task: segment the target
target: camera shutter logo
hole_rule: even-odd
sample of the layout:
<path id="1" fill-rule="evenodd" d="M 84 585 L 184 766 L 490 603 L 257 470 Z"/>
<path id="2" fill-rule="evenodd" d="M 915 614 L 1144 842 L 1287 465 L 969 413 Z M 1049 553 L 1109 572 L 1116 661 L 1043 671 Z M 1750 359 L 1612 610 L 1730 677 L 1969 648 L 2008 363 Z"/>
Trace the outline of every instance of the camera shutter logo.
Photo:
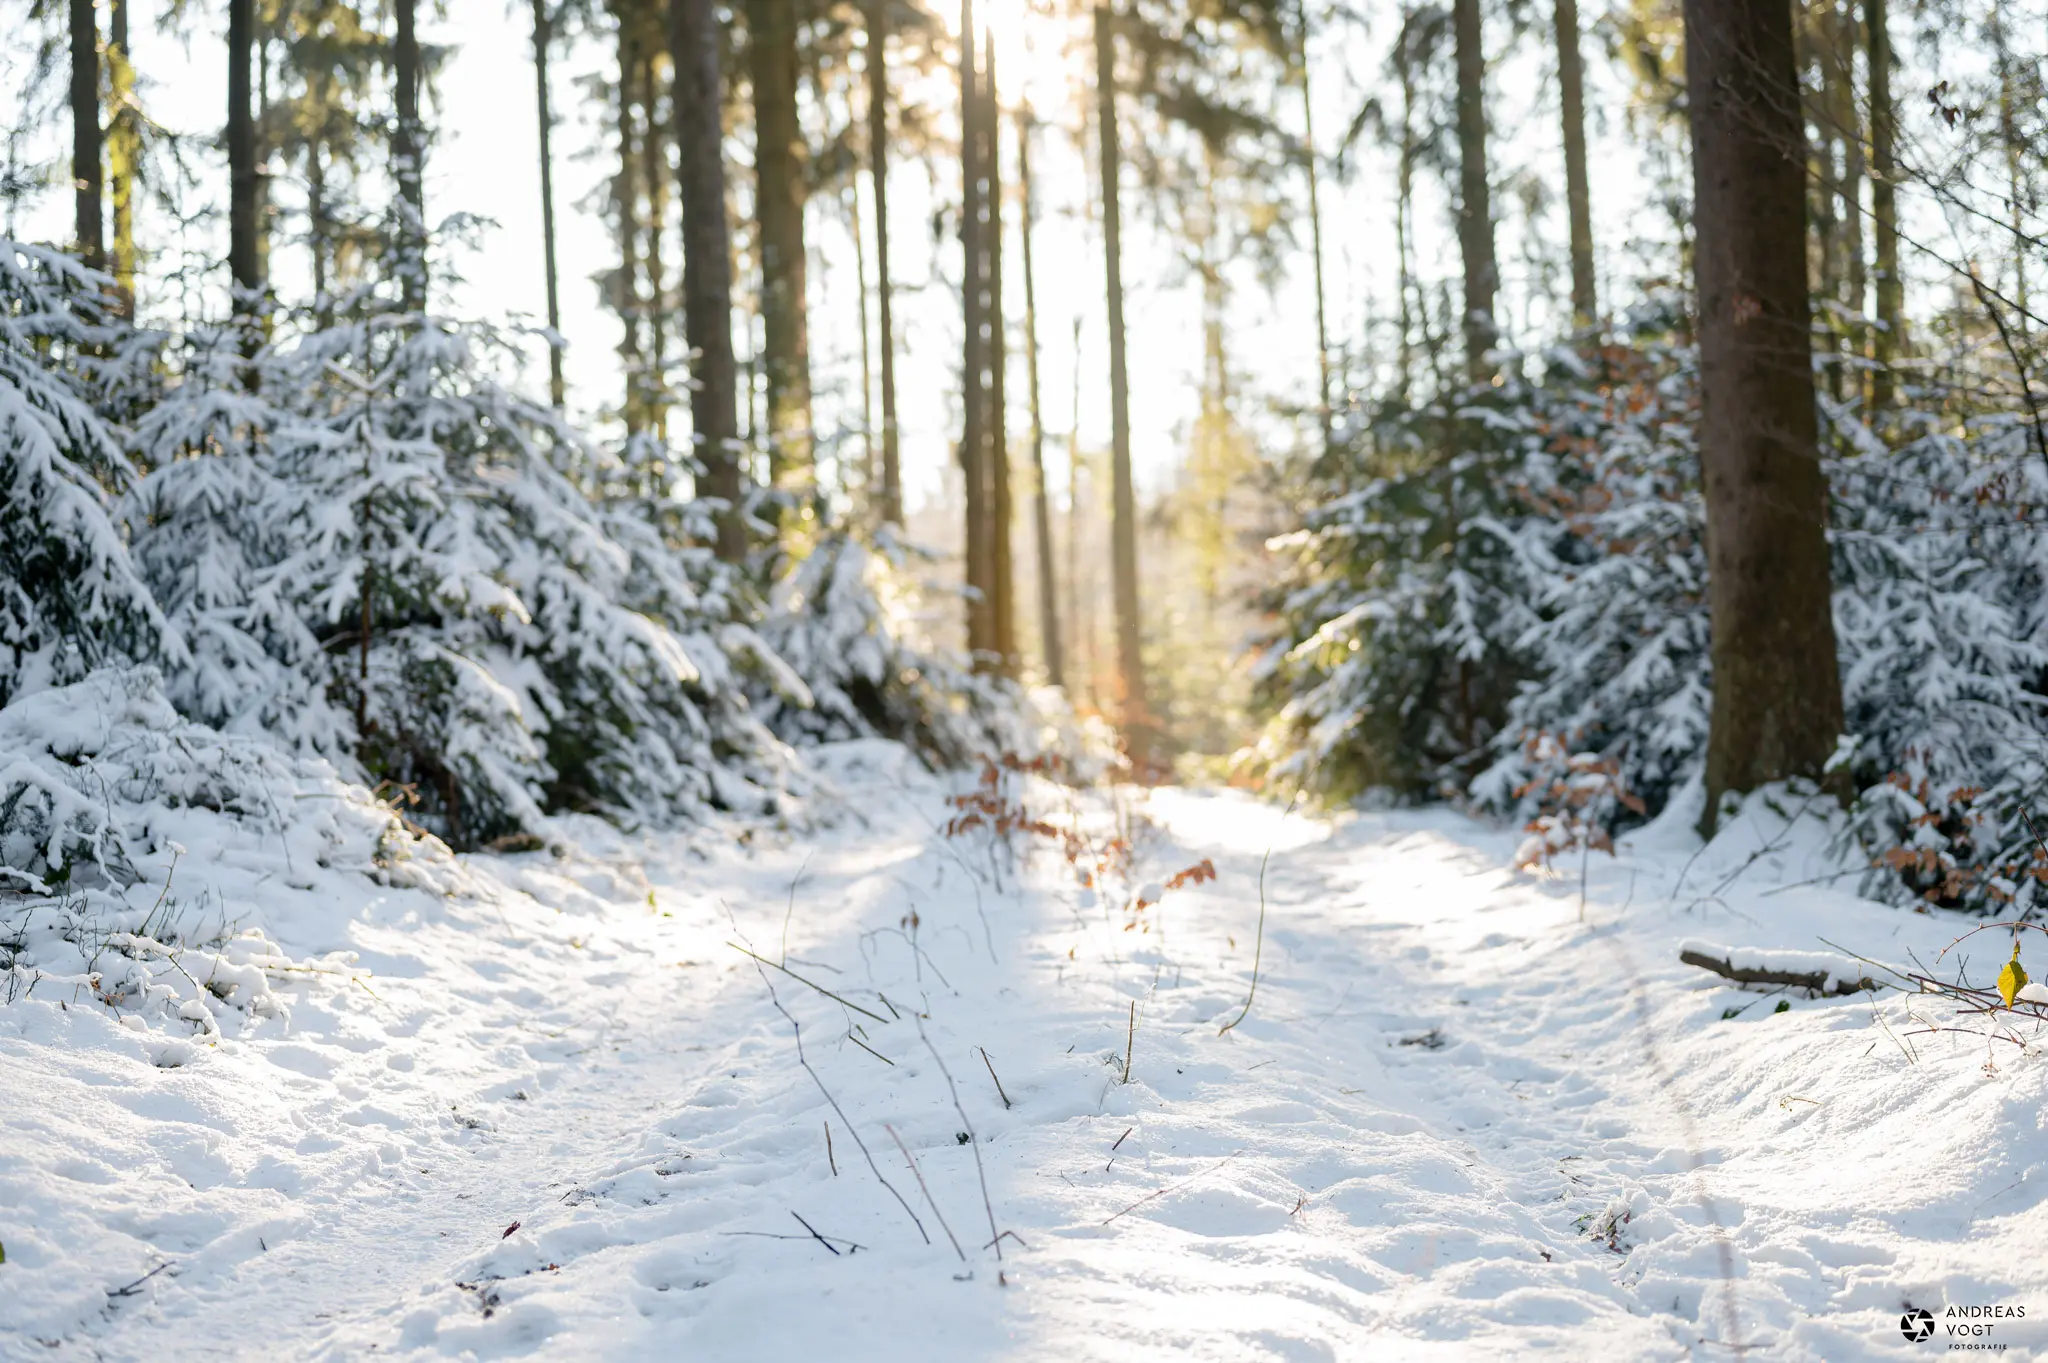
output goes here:
<path id="1" fill-rule="evenodd" d="M 1936 1324 L 1931 1313 L 1923 1308 L 1905 1312 L 1900 1319 L 1900 1326 L 1902 1333 L 1907 1340 L 1913 1342 L 1922 1342 L 1931 1338 Z"/>

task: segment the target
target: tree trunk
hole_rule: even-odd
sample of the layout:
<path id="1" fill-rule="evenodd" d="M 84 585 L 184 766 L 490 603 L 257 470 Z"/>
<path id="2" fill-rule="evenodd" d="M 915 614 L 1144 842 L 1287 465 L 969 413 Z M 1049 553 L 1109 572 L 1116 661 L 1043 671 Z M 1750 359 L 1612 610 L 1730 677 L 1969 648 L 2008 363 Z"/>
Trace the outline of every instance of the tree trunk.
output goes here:
<path id="1" fill-rule="evenodd" d="M 1020 108 L 1017 115 L 1021 249 L 1025 301 L 1024 336 L 1035 497 L 1034 511 L 1040 632 L 1049 682 L 1055 686 L 1065 686 L 1064 648 L 1060 630 L 1049 489 L 1045 466 L 1034 265 L 1032 245 L 1035 209 L 1029 156 L 1032 120 L 1027 110 Z"/>
<path id="2" fill-rule="evenodd" d="M 230 0 L 227 138 L 230 170 L 230 272 L 236 292 L 236 311 L 253 316 L 259 306 L 262 287 L 258 240 L 260 200 L 253 101 L 252 68 L 255 20 L 255 0 Z"/>
<path id="3" fill-rule="evenodd" d="M 767 409 L 767 448 L 771 481 L 809 502 L 814 474 L 806 305 L 806 253 L 803 217 L 806 192 L 805 151 L 798 119 L 798 61 L 795 11 L 791 0 L 747 0 L 747 21 L 756 139 L 756 201 L 762 277 L 763 361 Z"/>
<path id="4" fill-rule="evenodd" d="M 1597 320 L 1597 296 L 1591 226 L 1580 35 L 1576 0 L 1556 0 L 1554 15 L 1560 85 L 1569 228 L 1574 323 L 1583 329 Z"/>
<path id="5" fill-rule="evenodd" d="M 873 389 L 874 381 L 865 230 L 860 205 L 858 181 L 848 186 L 847 204 L 855 257 L 858 324 L 860 340 L 862 462 L 860 483 L 863 496 L 872 508 L 877 485 L 876 457 L 877 444 L 873 418 Z M 847 482 L 844 463 L 841 459 L 839 480 L 843 488 Z"/>
<path id="6" fill-rule="evenodd" d="M 963 341 L 963 428 L 959 451 L 964 487 L 964 575 L 969 594 L 967 606 L 968 645 L 978 667 L 985 666 L 995 653 L 993 560 L 989 513 L 986 414 L 986 343 L 982 182 L 980 125 L 982 104 L 978 90 L 977 51 L 972 0 L 962 0 L 960 51 L 962 202 L 961 214 Z"/>
<path id="7" fill-rule="evenodd" d="M 658 134 L 659 76 L 652 50 L 641 52 L 640 88 L 642 104 L 641 175 L 646 201 L 645 244 L 642 254 L 646 283 L 644 301 L 648 349 L 642 380 L 646 424 L 658 439 L 666 439 L 669 398 L 666 368 L 667 330 L 666 282 L 662 248 L 666 229 L 666 187 L 662 179 L 666 161 Z"/>
<path id="8" fill-rule="evenodd" d="M 1879 325 L 1874 337 L 1873 356 L 1877 362 L 1872 385 L 1873 407 L 1890 407 L 1895 389 L 1890 367 L 1903 346 L 1903 291 L 1900 277 L 1895 176 L 1895 120 L 1890 83 L 1892 64 L 1886 0 L 1864 0 L 1869 86 L 1871 162 L 1876 314 Z"/>
<path id="9" fill-rule="evenodd" d="M 991 575 L 994 597 L 992 619 L 999 670 L 1008 677 L 1018 674 L 1012 534 L 1015 518 L 1007 443 L 1007 343 L 1003 283 L 1003 186 L 1000 168 L 1000 119 L 996 79 L 996 57 L 992 37 L 985 29 L 982 42 L 986 54 L 983 106 L 977 125 L 983 146 L 979 161 L 987 181 L 983 199 L 988 219 L 982 243 L 986 252 L 986 302 L 983 315 L 988 329 L 988 417 L 987 421 Z"/>
<path id="10" fill-rule="evenodd" d="M 557 256 L 551 156 L 552 120 L 549 79 L 549 59 L 552 42 L 552 22 L 547 0 L 532 0 L 533 36 L 539 135 L 539 162 L 549 356 L 549 388 L 552 405 L 559 410 L 566 402 L 560 318 Z"/>
<path id="11" fill-rule="evenodd" d="M 1713 689 L 1703 829 L 1712 831 L 1722 795 L 1794 775 L 1818 776 L 1835 747 L 1843 715 L 1831 612 L 1825 479 L 1820 467 L 1812 374 L 1805 217 L 1806 152 L 1789 8 L 1779 0 L 1685 0 L 1685 34 L 1693 152 L 1701 379 L 1700 456 L 1707 516 Z"/>
<path id="12" fill-rule="evenodd" d="M 875 214 L 876 265 L 882 428 L 882 455 L 880 516 L 883 524 L 900 526 L 902 521 L 900 462 L 897 426 L 887 181 L 887 134 L 886 0 L 867 0 L 867 71 L 869 86 L 869 150 Z"/>
<path id="13" fill-rule="evenodd" d="M 423 310 L 426 297 L 426 234 L 422 185 L 424 142 L 419 103 L 422 80 L 421 55 L 416 33 L 416 0 L 395 0 L 396 34 L 393 52 L 397 115 L 393 138 L 393 153 L 400 193 L 399 270 L 403 301 L 408 312 Z M 231 0 L 233 4 L 250 0 Z"/>
<path id="14" fill-rule="evenodd" d="M 1142 770 L 1154 757 L 1154 724 L 1149 710 L 1141 647 L 1137 546 L 1137 513 L 1131 461 L 1129 400 L 1121 270 L 1120 143 L 1115 84 L 1116 53 L 1112 6 L 1105 1 L 1097 4 L 1094 13 L 1101 188 L 1106 269 L 1106 297 L 1109 325 L 1112 438 L 1112 560 L 1122 723 L 1131 756 Z"/>
<path id="15" fill-rule="evenodd" d="M 623 423 L 629 438 L 645 431 L 647 410 L 644 354 L 641 344 L 641 327 L 645 315 L 640 292 L 640 158 L 637 150 L 646 137 L 633 117 L 642 65 L 636 13 L 630 3 L 617 5 L 619 36 L 617 103 L 618 170 L 612 185 L 617 215 L 619 265 L 613 300 L 622 325 L 619 353 L 623 378 Z"/>
<path id="16" fill-rule="evenodd" d="M 107 56 L 112 107 L 107 140 L 113 235 L 112 266 L 121 316 L 132 321 L 135 314 L 135 273 L 137 261 L 133 219 L 133 198 L 141 151 L 130 48 L 130 0 L 111 0 L 109 7 L 110 29 Z"/>
<path id="17" fill-rule="evenodd" d="M 717 552 L 721 559 L 738 564 L 746 555 L 741 467 L 736 444 L 736 375 L 731 329 L 731 257 L 726 205 L 718 19 L 715 0 L 670 0 L 670 42 L 674 73 L 672 106 L 680 157 L 680 191 L 684 245 L 683 292 L 686 340 L 696 357 L 692 397 L 693 439 L 704 470 L 700 491 L 726 503 L 717 520 Z"/>
<path id="18" fill-rule="evenodd" d="M 1337 458 L 1335 450 L 1331 360 L 1327 314 L 1322 225 L 1319 196 L 1319 179 L 1309 64 L 1309 20 L 1305 0 L 1297 0 L 1299 39 L 1299 83 L 1304 125 L 1303 149 L 1307 180 L 1315 300 L 1318 367 L 1318 412 L 1324 464 L 1334 472 Z"/>
<path id="19" fill-rule="evenodd" d="M 1460 161 L 1460 196 L 1457 229 L 1463 271 L 1464 329 L 1468 374 L 1473 382 L 1482 383 L 1494 376 L 1495 368 L 1488 356 L 1498 339 L 1495 311 L 1498 276 L 1491 216 L 1484 84 L 1485 64 L 1480 0 L 1453 0 L 1452 10 L 1456 55 L 1456 127 Z"/>
<path id="20" fill-rule="evenodd" d="M 72 171 L 75 191 L 75 239 L 77 254 L 88 267 L 98 270 L 106 265 L 102 216 L 102 139 L 99 98 L 99 39 L 94 0 L 69 0 L 70 101 L 73 127 Z"/>

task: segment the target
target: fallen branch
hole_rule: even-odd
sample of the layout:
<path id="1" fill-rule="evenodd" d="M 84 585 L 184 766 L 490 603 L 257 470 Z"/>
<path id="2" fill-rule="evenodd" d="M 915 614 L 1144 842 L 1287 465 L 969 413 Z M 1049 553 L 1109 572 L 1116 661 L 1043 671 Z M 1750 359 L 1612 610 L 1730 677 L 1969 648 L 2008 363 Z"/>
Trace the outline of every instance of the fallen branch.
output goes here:
<path id="1" fill-rule="evenodd" d="M 1679 952 L 1681 962 L 1716 974 L 1740 984 L 1804 988 L 1819 997 L 1840 996 L 1876 990 L 1879 984 L 1867 976 L 1846 980 L 1830 970 L 1803 971 L 1734 964 L 1733 956 L 1718 957 L 1688 945 Z"/>

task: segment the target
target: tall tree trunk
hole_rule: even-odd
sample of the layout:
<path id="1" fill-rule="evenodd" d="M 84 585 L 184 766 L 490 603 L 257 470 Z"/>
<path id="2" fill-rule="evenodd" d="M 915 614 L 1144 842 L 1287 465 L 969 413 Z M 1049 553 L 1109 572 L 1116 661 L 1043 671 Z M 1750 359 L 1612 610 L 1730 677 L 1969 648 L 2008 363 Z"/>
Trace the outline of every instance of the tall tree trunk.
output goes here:
<path id="1" fill-rule="evenodd" d="M 704 472 L 700 491 L 726 503 L 717 520 L 718 557 L 737 564 L 746 558 L 742 479 L 736 439 L 736 373 L 731 328 L 731 246 L 726 204 L 718 18 L 715 0 L 670 0 L 670 45 L 675 76 L 671 101 L 680 156 L 680 193 L 684 242 L 683 294 L 686 340 L 696 357 L 692 396 L 693 438 Z"/>
<path id="2" fill-rule="evenodd" d="M 1899 272 L 1894 111 L 1890 83 L 1893 62 L 1889 37 L 1886 0 L 1864 0 L 1870 113 L 1872 227 L 1874 236 L 1875 303 L 1878 328 L 1874 336 L 1873 357 L 1877 362 L 1872 385 L 1872 406 L 1886 408 L 1893 401 L 1894 382 L 1890 367 L 1903 346 L 1903 290 Z"/>
<path id="3" fill-rule="evenodd" d="M 1495 314 L 1498 277 L 1491 212 L 1484 83 L 1485 67 L 1480 0 L 1453 0 L 1452 11 L 1456 56 L 1456 127 L 1460 161 L 1460 191 L 1457 230 L 1463 270 L 1464 330 L 1468 374 L 1475 384 L 1493 377 L 1496 368 L 1487 357 L 1499 338 Z"/>
<path id="4" fill-rule="evenodd" d="M 1049 682 L 1055 686 L 1065 686 L 1064 649 L 1060 629 L 1049 489 L 1045 466 L 1033 245 L 1035 209 L 1029 154 L 1033 121 L 1027 109 L 1020 107 L 1016 119 L 1018 151 L 1021 251 L 1025 300 L 1024 335 L 1035 497 L 1034 511 L 1040 632 Z"/>
<path id="5" fill-rule="evenodd" d="M 1121 268 L 1120 139 L 1116 101 L 1116 51 L 1113 10 L 1107 0 L 1100 0 L 1094 11 L 1100 169 L 1109 329 L 1112 436 L 1112 560 L 1122 723 L 1128 748 L 1141 769 L 1155 758 L 1154 726 L 1149 708 L 1142 656 L 1137 549 L 1137 512 L 1131 461 L 1129 400 Z"/>
<path id="6" fill-rule="evenodd" d="M 1397 199 L 1396 234 L 1399 342 L 1398 353 L 1399 397 L 1404 406 L 1410 402 L 1413 390 L 1415 321 L 1411 307 L 1411 294 L 1415 286 L 1410 241 L 1413 198 L 1413 181 L 1418 149 L 1414 128 L 1415 81 L 1413 43 L 1414 11 L 1406 11 L 1395 55 L 1401 96 L 1397 173 Z"/>
<path id="7" fill-rule="evenodd" d="M 867 49 L 869 155 L 875 211 L 876 265 L 882 425 L 881 440 L 882 457 L 880 515 L 883 524 L 900 526 L 902 521 L 900 462 L 897 426 L 887 179 L 887 119 L 886 0 L 868 0 L 866 13 Z"/>
<path id="8" fill-rule="evenodd" d="M 1697 231 L 1695 265 L 1700 324 L 1701 411 L 1699 441 L 1707 520 L 1713 689 L 1703 827 L 1712 831 L 1721 795 L 1792 775 L 1819 775 L 1837 741 L 1843 714 L 1831 613 L 1825 479 L 1820 467 L 1812 374 L 1805 217 L 1806 152 L 1789 8 L 1779 0 L 1685 0 L 1685 32 Z"/>
<path id="9" fill-rule="evenodd" d="M 111 0 L 109 7 L 110 29 L 107 56 L 112 107 L 107 138 L 113 236 L 111 268 L 116 281 L 118 305 L 124 318 L 133 320 L 135 313 L 135 276 L 137 260 L 133 218 L 133 200 L 141 150 L 130 47 L 130 0 Z"/>
<path id="10" fill-rule="evenodd" d="M 1845 384 L 1853 396 L 1863 396 L 1867 329 L 1864 319 L 1868 309 L 1862 185 L 1865 174 L 1864 138 L 1854 79 L 1855 54 L 1860 45 L 1855 0 L 1842 0 L 1842 8 L 1830 12 L 1835 68 L 1838 72 L 1838 120 L 1843 142 L 1843 180 L 1841 188 L 1845 299 L 1849 314 L 1845 321 L 1851 363 L 1846 367 Z"/>
<path id="11" fill-rule="evenodd" d="M 967 605 L 968 645 L 979 667 L 995 656 L 993 546 L 990 531 L 986 415 L 986 338 L 984 262 L 984 218 L 981 125 L 982 102 L 978 91 L 977 46 L 972 0 L 962 0 L 960 51 L 962 202 L 961 212 L 963 341 L 963 430 L 959 450 L 964 486 L 964 567 L 969 596 Z"/>
<path id="12" fill-rule="evenodd" d="M 867 254 L 858 182 L 848 186 L 847 203 L 855 256 L 858 323 L 860 344 L 862 460 L 861 490 L 872 511 L 877 485 L 876 457 L 878 449 L 873 419 L 873 361 L 870 325 Z M 843 486 L 846 481 L 842 462 L 840 480 Z"/>
<path id="13" fill-rule="evenodd" d="M 1556 0 L 1554 13 L 1560 87 L 1569 228 L 1574 323 L 1580 327 L 1590 326 L 1597 318 L 1597 297 L 1591 225 L 1580 34 L 1576 0 Z"/>
<path id="14" fill-rule="evenodd" d="M 1332 384 L 1332 370 L 1327 313 L 1322 224 L 1320 209 L 1319 180 L 1309 62 L 1309 21 L 1306 0 L 1297 0 L 1299 87 L 1304 125 L 1303 149 L 1307 180 L 1315 302 L 1318 367 L 1318 409 L 1323 461 L 1334 473 L 1336 460 Z"/>
<path id="15" fill-rule="evenodd" d="M 806 156 L 798 119 L 798 62 L 795 8 L 790 0 L 747 0 L 747 24 L 756 138 L 756 201 L 762 277 L 763 363 L 768 416 L 767 445 L 771 481 L 808 501 L 814 480 L 811 399 L 808 358 L 804 216 Z"/>
<path id="16" fill-rule="evenodd" d="M 259 255 L 260 192 L 253 99 L 252 66 L 255 36 L 255 0 L 230 0 L 227 135 L 230 171 L 230 237 L 229 262 L 238 311 L 253 316 L 258 308 L 263 285 Z"/>
<path id="17" fill-rule="evenodd" d="M 422 81 L 421 55 L 416 32 L 416 0 L 395 0 L 396 36 L 393 50 L 397 116 L 393 139 L 393 151 L 400 194 L 399 267 L 402 295 L 407 311 L 423 310 L 426 297 L 426 234 L 422 183 L 423 175 L 424 135 L 419 103 Z M 230 0 L 234 3 L 245 3 L 249 0 Z"/>
<path id="18" fill-rule="evenodd" d="M 619 349 L 624 388 L 622 417 L 629 438 L 646 430 L 647 409 L 644 354 L 641 343 L 641 329 L 646 313 L 640 294 L 640 149 L 646 134 L 635 120 L 635 108 L 639 100 L 638 82 L 643 69 L 637 13 L 630 2 L 618 5 L 619 39 L 617 101 L 618 170 L 614 183 L 620 261 L 613 298 L 622 326 Z"/>
<path id="19" fill-rule="evenodd" d="M 106 265 L 102 216 L 102 138 L 99 95 L 99 38 L 94 0 L 69 0 L 70 103 L 73 127 L 72 169 L 75 193 L 75 217 L 74 236 L 78 255 L 90 268 L 99 269 Z"/>
<path id="20" fill-rule="evenodd" d="M 653 51 L 642 51 L 640 85 L 642 103 L 641 174 L 646 200 L 645 245 L 642 254 L 646 280 L 644 303 L 648 349 L 642 383 L 648 427 L 658 439 L 666 439 L 669 398 L 666 367 L 667 333 L 666 279 L 663 257 L 667 191 L 663 176 L 666 159 L 658 134 L 659 74 Z"/>
<path id="21" fill-rule="evenodd" d="M 983 202 L 988 218 L 982 243 L 986 252 L 986 302 L 983 314 L 988 331 L 987 454 L 994 640 L 1002 674 L 1014 677 L 1018 671 L 1015 612 L 1013 533 L 1015 516 L 1008 456 L 1006 391 L 1007 343 L 1003 280 L 1003 185 L 1000 167 L 1001 125 L 998 100 L 995 51 L 991 33 L 984 29 L 985 75 L 982 110 L 977 126 L 984 145 L 979 160 L 986 179 Z"/>
<path id="22" fill-rule="evenodd" d="M 549 0 L 532 0 L 534 58 L 538 114 L 540 183 L 549 359 L 549 389 L 552 406 L 560 410 L 566 401 L 560 318 L 556 232 L 553 191 L 551 147 L 553 123 L 550 98 L 549 59 L 553 36 L 553 20 L 548 7 Z"/>

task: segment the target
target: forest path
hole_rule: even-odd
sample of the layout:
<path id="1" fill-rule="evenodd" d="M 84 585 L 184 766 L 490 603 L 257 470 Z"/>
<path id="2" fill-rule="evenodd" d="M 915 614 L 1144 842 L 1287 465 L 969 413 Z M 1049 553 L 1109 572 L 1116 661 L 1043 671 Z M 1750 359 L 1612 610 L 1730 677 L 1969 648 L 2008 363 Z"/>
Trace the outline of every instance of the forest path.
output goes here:
<path id="1" fill-rule="evenodd" d="M 1687 1357 L 1913 1357 L 1897 1326 L 1902 1302 L 1938 1303 L 1956 1269 L 2041 1263 L 2040 1241 L 2000 1187 L 2048 1165 L 2036 1121 L 1975 1147 L 1968 1134 L 2037 1111 L 2038 1069 L 1990 1093 L 1973 1060 L 1929 1076 L 1875 1047 L 1867 1002 L 1793 1003 L 1791 1015 L 1712 983 L 1674 962 L 1681 933 L 1759 919 L 1670 895 L 1685 857 L 1653 847 L 1595 867 L 1586 924 L 1575 881 L 1512 872 L 1513 836 L 1438 811 L 1310 820 L 1229 792 L 1156 790 L 1115 819 L 1099 801 L 1075 811 L 1086 825 L 1134 829 L 1133 886 L 1210 859 L 1218 875 L 1136 913 L 1084 891 L 1049 840 L 1022 859 L 978 833 L 943 837 L 946 790 L 883 744 L 828 755 L 841 814 L 824 830 L 758 828 L 743 841 L 616 839 L 564 864 L 540 854 L 477 863 L 509 891 L 473 900 L 373 902 L 350 929 L 377 997 L 302 989 L 287 1034 L 252 1038 L 111 1099 L 45 1075 L 53 1109 L 127 1112 L 108 1142 L 153 1147 L 163 1162 L 104 1178 L 121 1226 L 173 1266 L 57 1344 L 111 1359 L 160 1354 L 166 1327 L 227 1356 L 800 1359 Z M 1258 992 L 1240 1026 L 1255 951 L 1260 867 L 1270 851 Z M 1930 1173 L 1929 1109 L 1963 1113 Z M 1040 784 L 1023 797 L 1034 815 L 1065 819 L 1064 798 Z M 1794 877 L 1789 854 L 1759 859 L 1759 877 Z M 2016 1292 L 2045 1270 L 2013 1267 Z"/>

